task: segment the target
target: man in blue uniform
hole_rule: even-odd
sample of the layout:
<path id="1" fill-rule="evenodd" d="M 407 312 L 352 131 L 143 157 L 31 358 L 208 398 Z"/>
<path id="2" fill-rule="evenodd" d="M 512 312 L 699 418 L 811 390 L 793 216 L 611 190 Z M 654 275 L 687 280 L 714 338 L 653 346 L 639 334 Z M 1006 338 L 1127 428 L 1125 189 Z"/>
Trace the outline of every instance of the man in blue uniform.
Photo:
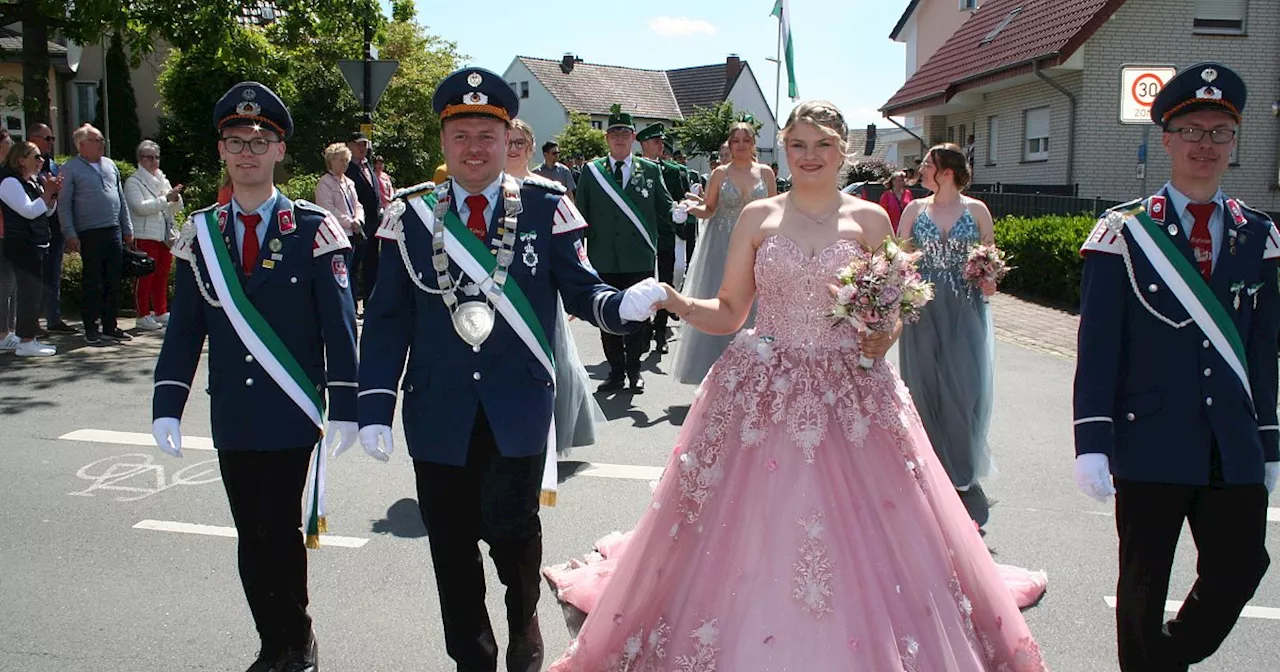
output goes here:
<path id="1" fill-rule="evenodd" d="M 1233 148 L 1246 99 L 1246 86 L 1235 72 L 1220 64 L 1202 63 L 1183 70 L 1167 83 L 1152 105 L 1152 119 L 1163 128 L 1163 144 L 1171 160 L 1171 180 L 1158 193 L 1107 211 L 1081 250 L 1085 258 L 1074 400 L 1077 485 L 1100 502 L 1115 494 L 1119 553 L 1117 613 L 1119 663 L 1123 672 L 1186 670 L 1218 650 L 1270 564 L 1265 545 L 1268 495 L 1280 470 L 1277 418 L 1277 334 L 1280 329 L 1280 295 L 1276 286 L 1280 236 L 1268 216 L 1224 195 L 1219 186 Z M 1175 549 L 1185 520 L 1189 524 L 1199 553 L 1196 582 L 1176 617 L 1165 623 L 1164 610 Z"/>
<path id="2" fill-rule="evenodd" d="M 537 619 L 541 560 L 540 489 L 555 490 L 554 443 L 548 443 L 555 394 L 553 350 L 558 293 L 567 311 L 611 333 L 629 333 L 639 329 L 665 295 L 652 279 L 622 292 L 602 282 L 588 264 L 582 238 L 587 225 L 561 187 L 536 177 L 521 184 L 503 173 L 510 121 L 518 112 L 518 99 L 499 75 L 477 67 L 449 74 L 436 91 L 432 104 L 442 120 L 441 141 L 451 176 L 432 191 L 410 192 L 391 204 L 378 233 L 384 244 L 377 285 L 365 311 L 359 398 L 360 439 L 368 453 L 384 456 L 392 451 L 391 425 L 400 388 L 404 391 L 404 430 L 414 464 L 421 513 L 428 532 L 448 651 L 460 672 L 492 672 L 497 669 L 498 649 L 485 604 L 485 579 L 477 542 L 485 541 L 505 587 L 509 643 L 505 658 L 510 672 L 540 671 L 544 650 Z"/>
<path id="3" fill-rule="evenodd" d="M 321 433 L 328 391 L 329 442 L 342 450 L 356 441 L 356 349 L 355 320 L 344 253 L 351 248 L 338 221 L 317 205 L 284 197 L 271 183 L 274 165 L 283 158 L 292 123 L 289 111 L 271 90 L 253 81 L 233 86 L 214 107 L 214 125 L 220 136 L 218 150 L 233 184 L 233 201 L 192 213 L 172 251 L 177 261 L 175 295 L 165 339 L 156 367 L 153 406 L 153 435 L 162 451 L 181 458 L 180 421 L 206 337 L 209 342 L 209 382 L 213 441 L 237 534 L 240 578 L 261 640 L 260 654 L 248 672 L 314 672 L 317 668 L 317 646 L 307 608 L 307 560 L 301 531 L 304 484 L 324 466 L 318 450 L 314 469 L 311 456 Z M 313 482 L 308 499 L 313 510 L 320 497 Z"/>

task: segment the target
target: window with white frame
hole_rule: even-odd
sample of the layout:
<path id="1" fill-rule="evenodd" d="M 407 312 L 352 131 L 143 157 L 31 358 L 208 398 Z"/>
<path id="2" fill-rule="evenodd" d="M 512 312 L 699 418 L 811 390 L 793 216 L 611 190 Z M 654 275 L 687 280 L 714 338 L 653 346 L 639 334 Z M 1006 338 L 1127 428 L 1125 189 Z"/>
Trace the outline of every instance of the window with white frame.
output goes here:
<path id="1" fill-rule="evenodd" d="M 1050 107 L 1027 109 L 1024 113 L 1024 161 L 1043 161 L 1049 159 Z"/>
<path id="2" fill-rule="evenodd" d="M 1229 34 L 1240 35 L 1244 34 L 1248 0 L 1195 0 L 1194 6 L 1193 31 L 1202 34 Z"/>
<path id="3" fill-rule="evenodd" d="M 603 130 L 603 123 L 598 120 L 592 120 L 591 123 L 592 128 L 596 130 Z"/>
<path id="4" fill-rule="evenodd" d="M 20 108 L 7 108 L 1 111 L 3 127 L 15 142 L 25 140 L 25 116 L 24 111 Z"/>
<path id="5" fill-rule="evenodd" d="M 521 81 L 519 94 L 521 99 L 527 99 L 529 96 L 529 81 Z"/>
<path id="6" fill-rule="evenodd" d="M 999 152 L 999 116 L 989 116 L 987 120 L 987 165 L 996 165 Z"/>
<path id="7" fill-rule="evenodd" d="M 959 0 L 959 6 L 960 10 L 976 10 L 978 7 L 978 0 Z"/>

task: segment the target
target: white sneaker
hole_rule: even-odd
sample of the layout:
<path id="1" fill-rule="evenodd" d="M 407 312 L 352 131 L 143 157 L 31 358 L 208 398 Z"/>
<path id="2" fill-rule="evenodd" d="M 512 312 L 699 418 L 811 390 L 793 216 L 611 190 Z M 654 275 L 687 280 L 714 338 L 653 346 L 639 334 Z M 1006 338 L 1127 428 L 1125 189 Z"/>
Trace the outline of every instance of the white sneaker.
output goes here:
<path id="1" fill-rule="evenodd" d="M 15 334 L 11 332 L 4 339 L 0 340 L 0 352 L 11 352 L 17 349 L 21 342 L 19 338 Z"/>
<path id="2" fill-rule="evenodd" d="M 163 325 L 152 315 L 148 315 L 136 320 L 136 327 L 143 330 L 152 331 L 162 329 Z"/>
<path id="3" fill-rule="evenodd" d="M 26 342 L 21 342 L 15 350 L 15 354 L 20 357 L 47 357 L 56 354 L 56 349 L 54 346 L 42 344 L 37 340 L 33 339 L 32 341 Z"/>
<path id="4" fill-rule="evenodd" d="M 160 324 L 167 327 L 169 323 L 170 315 L 167 311 L 166 313 L 159 315 L 155 317 L 156 321 Z"/>

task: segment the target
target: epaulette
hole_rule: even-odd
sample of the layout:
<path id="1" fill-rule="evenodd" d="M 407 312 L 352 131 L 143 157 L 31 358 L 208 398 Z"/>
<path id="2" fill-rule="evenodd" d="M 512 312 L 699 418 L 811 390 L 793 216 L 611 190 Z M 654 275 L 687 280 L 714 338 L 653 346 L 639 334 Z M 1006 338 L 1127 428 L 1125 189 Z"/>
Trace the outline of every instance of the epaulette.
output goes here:
<path id="1" fill-rule="evenodd" d="M 384 211 L 382 220 L 375 234 L 376 238 L 393 241 L 397 241 L 403 229 L 401 218 L 407 207 L 406 198 L 397 198 L 390 203 Z"/>
<path id="2" fill-rule="evenodd" d="M 431 192 L 435 190 L 437 185 L 432 181 L 428 181 L 397 190 L 392 200 L 401 199 L 409 199 L 421 195 L 426 192 Z"/>
<path id="3" fill-rule="evenodd" d="M 1135 200 L 1115 206 L 1103 213 L 1078 252 L 1083 255 L 1087 252 L 1099 252 L 1113 254 L 1122 254 L 1124 245 L 1122 234 L 1126 217 L 1134 210 L 1142 205 L 1144 198 Z"/>
<path id="4" fill-rule="evenodd" d="M 319 257 L 337 251 L 351 248 L 352 246 L 349 239 L 336 218 L 332 214 L 320 207 L 305 201 L 295 201 L 295 205 L 307 210 L 319 211 L 325 215 L 317 229 L 313 245 L 313 257 Z"/>
<path id="5" fill-rule="evenodd" d="M 1119 204 L 1108 209 L 1107 212 L 1112 212 L 1127 213 L 1145 204 L 1146 198 L 1138 198 L 1127 202 Z"/>
<path id="6" fill-rule="evenodd" d="M 195 216 L 210 210 L 216 206 L 212 206 L 192 213 L 184 223 L 177 239 L 171 249 L 172 256 L 186 261 L 194 264 L 194 244 L 197 236 L 196 229 Z"/>
<path id="7" fill-rule="evenodd" d="M 584 229 L 588 226 L 587 222 L 570 198 L 560 198 L 553 216 L 553 224 L 552 235 L 558 235 Z"/>
<path id="8" fill-rule="evenodd" d="M 302 199 L 296 199 L 292 201 L 295 206 L 304 210 L 325 214 L 330 214 L 327 210 L 315 203 Z"/>
<path id="9" fill-rule="evenodd" d="M 1249 206 L 1239 199 L 1234 199 L 1239 205 L 1241 209 L 1257 216 L 1264 221 L 1273 222 L 1271 215 L 1267 212 Z"/>
<path id="10" fill-rule="evenodd" d="M 531 172 L 529 176 L 523 179 L 524 184 L 536 187 L 559 194 L 567 193 L 567 189 L 560 183 L 532 173 Z"/>

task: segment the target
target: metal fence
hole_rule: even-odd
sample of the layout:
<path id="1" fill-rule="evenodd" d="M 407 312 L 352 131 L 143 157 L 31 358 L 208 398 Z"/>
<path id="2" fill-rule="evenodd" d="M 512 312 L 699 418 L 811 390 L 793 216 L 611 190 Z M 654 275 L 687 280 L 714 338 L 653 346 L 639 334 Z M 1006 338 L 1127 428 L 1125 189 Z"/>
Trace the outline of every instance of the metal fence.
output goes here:
<path id="1" fill-rule="evenodd" d="M 1099 198 L 1085 198 L 1044 194 L 1001 193 L 985 192 L 965 192 L 970 196 L 986 203 L 994 218 L 998 219 L 1009 215 L 1027 217 L 1054 215 L 1085 215 L 1096 216 L 1107 209 L 1124 202 Z"/>

